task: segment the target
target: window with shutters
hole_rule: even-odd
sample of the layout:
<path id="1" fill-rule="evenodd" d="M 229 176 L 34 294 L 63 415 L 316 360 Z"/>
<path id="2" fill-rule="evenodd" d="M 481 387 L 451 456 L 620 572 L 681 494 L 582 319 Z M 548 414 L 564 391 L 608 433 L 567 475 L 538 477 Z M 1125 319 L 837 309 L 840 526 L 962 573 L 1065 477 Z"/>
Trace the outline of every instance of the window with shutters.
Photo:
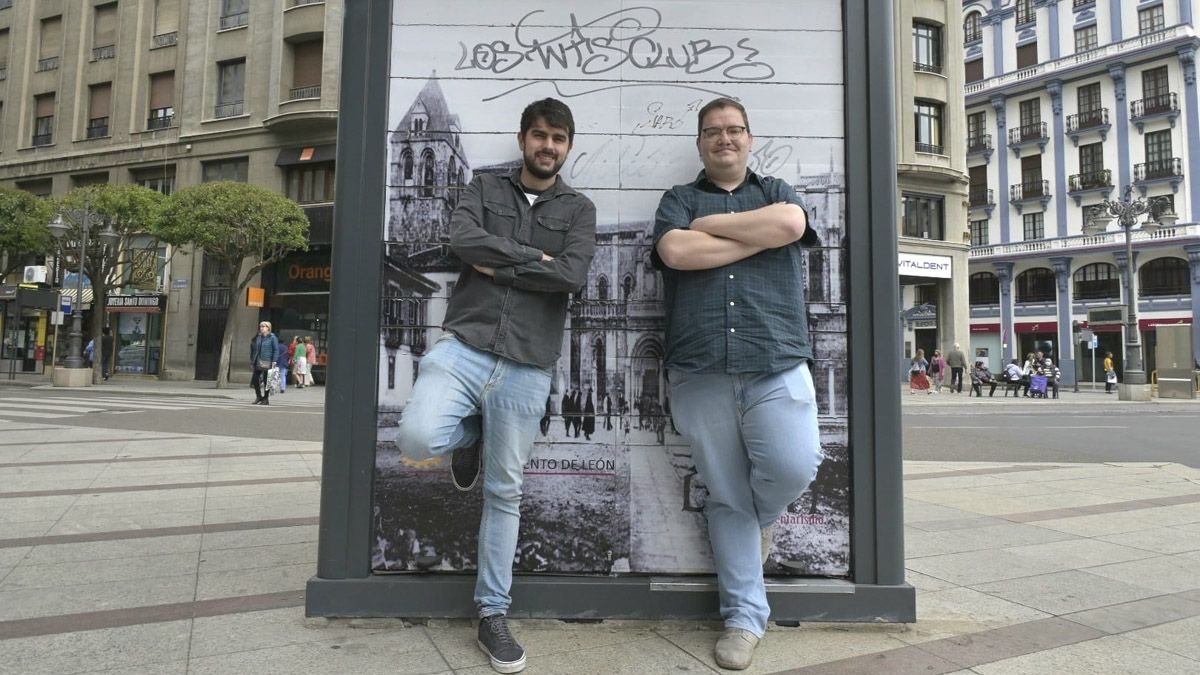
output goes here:
<path id="1" fill-rule="evenodd" d="M 305 42 L 297 43 L 293 46 L 293 63 L 292 86 L 289 92 L 289 100 L 294 100 L 312 98 L 320 98 L 321 92 L 323 40 L 313 40 Z"/>
<path id="2" fill-rule="evenodd" d="M 204 162 L 202 166 L 202 182 L 224 181 L 247 182 L 248 178 L 248 157 L 225 159 Z"/>
<path id="3" fill-rule="evenodd" d="M 1154 166 L 1164 164 L 1170 160 L 1172 156 L 1172 142 L 1170 129 L 1159 131 L 1146 133 L 1144 137 L 1145 147 L 1145 154 L 1147 163 Z"/>
<path id="4" fill-rule="evenodd" d="M 1021 169 L 1022 183 L 1025 190 L 1026 196 L 1037 196 L 1042 194 L 1042 158 L 1040 154 L 1021 158 Z"/>
<path id="5" fill-rule="evenodd" d="M 151 74 L 150 82 L 149 115 L 147 121 L 147 129 L 151 130 L 167 128 L 173 126 L 174 74 L 172 70 L 166 72 Z"/>
<path id="6" fill-rule="evenodd" d="M 1044 216 L 1042 212 L 1036 213 L 1027 213 L 1023 215 L 1023 237 L 1024 241 L 1038 240 L 1044 238 Z"/>
<path id="7" fill-rule="evenodd" d="M 218 93 L 215 111 L 215 117 L 226 117 L 240 115 L 244 113 L 245 58 L 236 60 L 218 63 Z"/>
<path id="8" fill-rule="evenodd" d="M 155 47 L 168 46 L 176 43 L 179 20 L 179 0 L 155 0 L 153 28 Z"/>
<path id="9" fill-rule="evenodd" d="M 914 68 L 919 71 L 942 73 L 942 31 L 940 26 L 926 22 L 914 21 L 913 32 Z"/>
<path id="10" fill-rule="evenodd" d="M 972 113 L 967 115 L 967 138 L 968 152 L 983 150 L 990 147 L 990 138 L 986 133 L 986 111 Z"/>
<path id="11" fill-rule="evenodd" d="M 32 141 L 33 146 L 44 146 L 52 144 L 55 118 L 55 93 L 47 93 L 35 97 L 34 104 L 34 119 Z"/>
<path id="12" fill-rule="evenodd" d="M 979 58 L 965 62 L 965 82 L 970 83 L 980 81 L 984 79 L 983 68 L 983 59 Z"/>
<path id="13" fill-rule="evenodd" d="M 1168 69 L 1165 65 L 1160 67 L 1146 70 L 1142 74 L 1143 99 L 1154 99 L 1169 94 L 1170 90 L 1168 73 Z"/>
<path id="14" fill-rule="evenodd" d="M 986 246 L 989 242 L 989 231 L 988 227 L 989 221 L 985 219 L 976 220 L 970 221 L 970 230 L 971 246 Z"/>
<path id="15" fill-rule="evenodd" d="M 91 139 L 110 136 L 109 125 L 109 120 L 111 108 L 111 99 L 112 87 L 110 82 L 89 86 L 89 97 L 88 120 L 86 131 L 86 138 Z"/>
<path id="16" fill-rule="evenodd" d="M 1074 33 L 1075 43 L 1075 53 L 1087 51 L 1098 47 L 1098 34 L 1096 24 L 1076 29 Z"/>
<path id="17" fill-rule="evenodd" d="M 1089 113 L 1102 109 L 1101 86 L 1099 82 L 1087 85 L 1081 86 L 1077 89 L 1077 99 L 1078 109 L 1080 113 Z"/>
<path id="18" fill-rule="evenodd" d="M 968 44 L 982 39 L 981 16 L 981 12 L 972 12 L 964 19 L 964 42 Z"/>
<path id="19" fill-rule="evenodd" d="M 93 14 L 93 34 L 91 60 L 95 61 L 114 58 L 118 21 L 118 7 L 116 2 L 95 6 Z"/>
<path id="20" fill-rule="evenodd" d="M 1035 22 L 1036 18 L 1036 9 L 1035 11 L 1033 0 L 1016 0 L 1015 7 L 1016 26 L 1021 26 Z"/>
<path id="21" fill-rule="evenodd" d="M 1037 65 L 1038 61 L 1038 57 L 1037 42 L 1035 41 L 1017 47 L 1017 68 L 1021 69 Z"/>
<path id="22" fill-rule="evenodd" d="M 325 203 L 334 201 L 334 186 L 335 174 L 333 161 L 309 165 L 297 165 L 289 167 L 287 173 L 287 196 L 298 203 L 303 204 Z"/>
<path id="23" fill-rule="evenodd" d="M 39 72 L 57 69 L 62 49 L 62 22 L 61 15 L 42 19 L 40 26 L 38 61 L 34 70 Z"/>
<path id="24" fill-rule="evenodd" d="M 919 152 L 942 154 L 943 148 L 942 132 L 943 106 L 939 103 L 917 100 L 914 104 L 915 130 L 916 131 L 915 150 Z"/>
<path id="25" fill-rule="evenodd" d="M 1080 180 L 1080 185 L 1078 189 L 1086 189 L 1095 187 L 1106 186 L 1111 182 L 1104 171 L 1103 150 L 1103 143 L 1092 143 L 1079 146 Z"/>

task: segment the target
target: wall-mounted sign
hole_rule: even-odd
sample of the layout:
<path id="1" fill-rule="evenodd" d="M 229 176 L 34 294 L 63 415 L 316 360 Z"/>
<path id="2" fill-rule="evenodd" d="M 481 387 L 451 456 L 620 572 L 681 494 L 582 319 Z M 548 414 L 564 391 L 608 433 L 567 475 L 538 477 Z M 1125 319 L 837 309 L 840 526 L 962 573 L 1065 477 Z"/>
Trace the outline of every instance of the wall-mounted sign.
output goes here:
<path id="1" fill-rule="evenodd" d="M 117 312 L 160 313 L 166 310 L 167 296 L 163 295 L 108 295 L 105 299 L 105 311 L 110 312 Z"/>
<path id="2" fill-rule="evenodd" d="M 938 256 L 908 253 L 900 252 L 899 257 L 899 275 L 904 276 L 913 276 L 948 279 L 952 277 L 952 258 L 948 256 Z"/>
<path id="3" fill-rule="evenodd" d="M 254 307 L 261 308 L 265 306 L 265 292 L 263 288 L 259 287 L 248 287 L 247 292 L 246 303 L 247 307 Z"/>

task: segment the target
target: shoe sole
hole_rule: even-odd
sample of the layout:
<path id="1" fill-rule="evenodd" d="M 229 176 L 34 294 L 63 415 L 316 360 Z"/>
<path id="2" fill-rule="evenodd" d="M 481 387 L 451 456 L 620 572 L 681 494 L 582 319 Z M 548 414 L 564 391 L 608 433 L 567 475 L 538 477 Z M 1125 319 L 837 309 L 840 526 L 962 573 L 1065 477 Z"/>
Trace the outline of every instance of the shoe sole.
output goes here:
<path id="1" fill-rule="evenodd" d="M 477 461 L 477 468 L 472 481 L 469 485 L 465 486 L 460 484 L 453 470 L 453 458 L 452 458 L 450 474 L 451 474 L 452 483 L 456 489 L 462 492 L 466 492 L 470 491 L 478 484 L 480 476 L 482 472 L 481 455 L 480 455 Z"/>
<path id="2" fill-rule="evenodd" d="M 519 660 L 512 662 L 507 662 L 501 661 L 490 654 L 482 642 L 477 639 L 477 644 L 481 650 L 489 657 L 490 663 L 493 669 L 498 672 L 508 674 L 521 672 L 526 667 L 526 657 L 523 655 Z"/>

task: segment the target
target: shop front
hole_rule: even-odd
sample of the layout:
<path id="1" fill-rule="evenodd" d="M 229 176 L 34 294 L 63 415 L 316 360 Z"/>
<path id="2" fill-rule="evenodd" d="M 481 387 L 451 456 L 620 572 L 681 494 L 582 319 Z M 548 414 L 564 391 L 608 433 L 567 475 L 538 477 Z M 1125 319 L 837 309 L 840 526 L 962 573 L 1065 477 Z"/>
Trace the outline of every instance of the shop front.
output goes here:
<path id="1" fill-rule="evenodd" d="M 164 341 L 164 324 L 163 317 L 167 302 L 167 295 L 109 295 L 105 300 L 105 310 L 108 317 L 107 325 L 112 329 L 115 338 L 113 361 L 113 372 L 117 374 L 144 376 L 158 376 L 162 369 L 162 348 Z"/>
<path id="2" fill-rule="evenodd" d="M 47 347 L 48 311 L 55 309 L 58 296 L 56 291 L 15 285 L 0 286 L 0 376 L 14 377 L 16 373 L 30 373 L 39 374 L 44 372 L 47 358 Z"/>
<path id="3" fill-rule="evenodd" d="M 314 248 L 307 252 L 290 255 L 275 264 L 271 272 L 265 275 L 268 284 L 266 291 L 268 298 L 266 319 L 272 322 L 274 331 L 280 340 L 290 345 L 296 337 L 302 342 L 311 337 L 318 358 L 312 365 L 313 378 L 318 383 L 324 384 L 327 361 L 327 336 L 329 320 L 329 299 L 332 271 L 329 248 Z"/>

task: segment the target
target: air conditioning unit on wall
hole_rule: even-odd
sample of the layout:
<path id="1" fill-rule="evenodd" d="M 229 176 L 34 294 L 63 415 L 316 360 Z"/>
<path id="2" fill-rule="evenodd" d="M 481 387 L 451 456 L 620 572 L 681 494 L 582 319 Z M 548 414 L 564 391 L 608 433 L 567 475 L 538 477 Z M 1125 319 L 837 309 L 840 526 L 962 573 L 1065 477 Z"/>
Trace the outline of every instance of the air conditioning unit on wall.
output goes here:
<path id="1" fill-rule="evenodd" d="M 23 283 L 30 284 L 38 284 L 47 282 L 48 274 L 48 268 L 45 266 L 27 266 L 24 268 Z"/>

